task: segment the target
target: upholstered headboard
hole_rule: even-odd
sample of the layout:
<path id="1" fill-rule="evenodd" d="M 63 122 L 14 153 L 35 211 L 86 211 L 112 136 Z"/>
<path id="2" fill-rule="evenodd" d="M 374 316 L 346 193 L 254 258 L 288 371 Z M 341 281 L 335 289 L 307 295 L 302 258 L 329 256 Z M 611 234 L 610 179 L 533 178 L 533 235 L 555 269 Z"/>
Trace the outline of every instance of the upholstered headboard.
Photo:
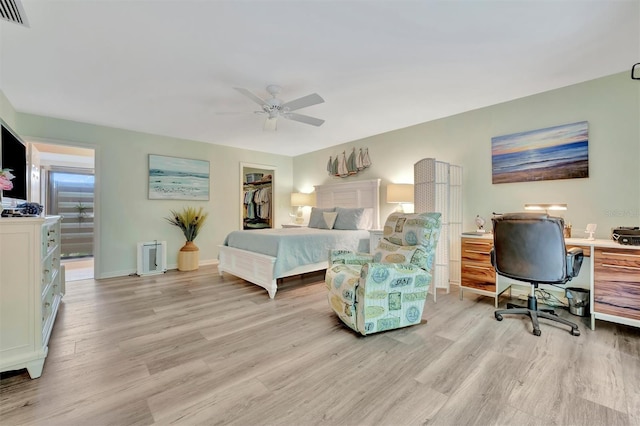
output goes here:
<path id="1" fill-rule="evenodd" d="M 381 179 L 372 179 L 370 180 L 364 180 L 331 184 L 319 185 L 315 185 L 316 199 L 316 206 L 323 208 L 337 207 L 352 208 L 372 208 L 372 229 L 380 229 L 379 191 Z"/>

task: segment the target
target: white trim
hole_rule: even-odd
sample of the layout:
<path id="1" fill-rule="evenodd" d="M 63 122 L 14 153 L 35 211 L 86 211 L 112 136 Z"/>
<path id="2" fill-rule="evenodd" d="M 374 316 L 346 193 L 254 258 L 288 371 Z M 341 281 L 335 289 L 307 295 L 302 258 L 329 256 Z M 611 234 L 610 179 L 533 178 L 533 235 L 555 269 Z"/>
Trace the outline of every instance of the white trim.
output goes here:
<path id="1" fill-rule="evenodd" d="M 54 145 L 70 146 L 93 150 L 94 162 L 94 213 L 93 220 L 94 226 L 93 237 L 94 279 L 109 278 L 117 276 L 125 276 L 129 274 L 117 275 L 110 274 L 106 275 L 99 274 L 101 263 L 101 228 L 100 224 L 101 220 L 101 201 L 101 182 L 102 168 L 100 160 L 101 158 L 101 148 L 98 144 L 38 137 L 25 135 L 23 138 L 27 143 L 38 143 Z M 29 166 L 32 160 L 29 159 Z"/>

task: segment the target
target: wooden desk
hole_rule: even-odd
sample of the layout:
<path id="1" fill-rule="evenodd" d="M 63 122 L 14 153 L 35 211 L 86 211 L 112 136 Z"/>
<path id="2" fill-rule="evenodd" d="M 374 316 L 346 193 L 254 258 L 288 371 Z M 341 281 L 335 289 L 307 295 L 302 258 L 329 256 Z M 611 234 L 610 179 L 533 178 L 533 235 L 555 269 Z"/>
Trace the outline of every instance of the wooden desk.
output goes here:
<path id="1" fill-rule="evenodd" d="M 591 330 L 595 329 L 595 320 L 597 319 L 640 327 L 640 246 L 622 245 L 611 240 L 598 239 L 592 240 L 581 238 L 565 238 L 567 248 L 580 247 L 588 260 L 584 263 L 579 276 L 588 272 L 588 283 L 590 295 Z M 485 252 L 493 246 L 493 234 L 471 235 L 462 234 L 462 253 L 460 298 L 467 291 L 495 297 L 496 307 L 499 295 L 511 287 L 505 280 L 496 275 Z M 479 279 L 477 273 L 480 267 L 488 268 Z M 480 254 L 474 253 L 473 247 L 483 247 Z"/>

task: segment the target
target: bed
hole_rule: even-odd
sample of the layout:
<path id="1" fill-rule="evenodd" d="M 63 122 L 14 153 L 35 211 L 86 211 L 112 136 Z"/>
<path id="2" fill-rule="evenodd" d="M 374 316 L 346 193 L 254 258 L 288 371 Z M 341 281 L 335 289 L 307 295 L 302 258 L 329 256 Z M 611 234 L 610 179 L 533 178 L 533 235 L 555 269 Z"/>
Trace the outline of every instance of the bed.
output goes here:
<path id="1" fill-rule="evenodd" d="M 219 274 L 229 273 L 266 289 L 270 298 L 274 298 L 277 291 L 277 279 L 327 269 L 328 248 L 351 250 L 368 251 L 369 230 L 333 230 L 305 228 L 291 228 L 260 230 L 234 231 L 227 236 L 224 244 L 219 246 Z M 380 179 L 372 179 L 315 186 L 316 198 L 316 207 L 321 208 L 341 207 L 346 208 L 365 208 L 370 213 L 371 229 L 380 229 L 379 210 L 379 195 Z M 286 247 L 293 247 L 290 251 Z"/>

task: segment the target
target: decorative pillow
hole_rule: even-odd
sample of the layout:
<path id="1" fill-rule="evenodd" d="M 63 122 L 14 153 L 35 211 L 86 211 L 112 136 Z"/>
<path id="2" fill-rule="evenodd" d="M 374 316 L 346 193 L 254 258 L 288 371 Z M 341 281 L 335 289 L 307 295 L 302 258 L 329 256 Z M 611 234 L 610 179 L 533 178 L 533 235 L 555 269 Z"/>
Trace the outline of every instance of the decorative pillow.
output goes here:
<path id="1" fill-rule="evenodd" d="M 334 208 L 320 208 L 312 207 L 310 217 L 308 228 L 322 228 L 327 229 L 324 219 L 323 212 L 334 212 L 337 210 Z"/>
<path id="2" fill-rule="evenodd" d="M 326 229 L 333 229 L 338 213 L 336 212 L 323 212 L 324 226 L 325 224 Z"/>
<path id="3" fill-rule="evenodd" d="M 358 228 L 359 229 L 372 229 L 373 227 L 373 209 L 371 208 L 364 208 L 364 210 L 359 223 Z"/>
<path id="4" fill-rule="evenodd" d="M 347 230 L 351 230 L 364 229 L 363 219 L 365 208 L 347 208 L 337 207 L 335 211 L 337 212 L 337 217 L 334 225 L 334 229 Z"/>

